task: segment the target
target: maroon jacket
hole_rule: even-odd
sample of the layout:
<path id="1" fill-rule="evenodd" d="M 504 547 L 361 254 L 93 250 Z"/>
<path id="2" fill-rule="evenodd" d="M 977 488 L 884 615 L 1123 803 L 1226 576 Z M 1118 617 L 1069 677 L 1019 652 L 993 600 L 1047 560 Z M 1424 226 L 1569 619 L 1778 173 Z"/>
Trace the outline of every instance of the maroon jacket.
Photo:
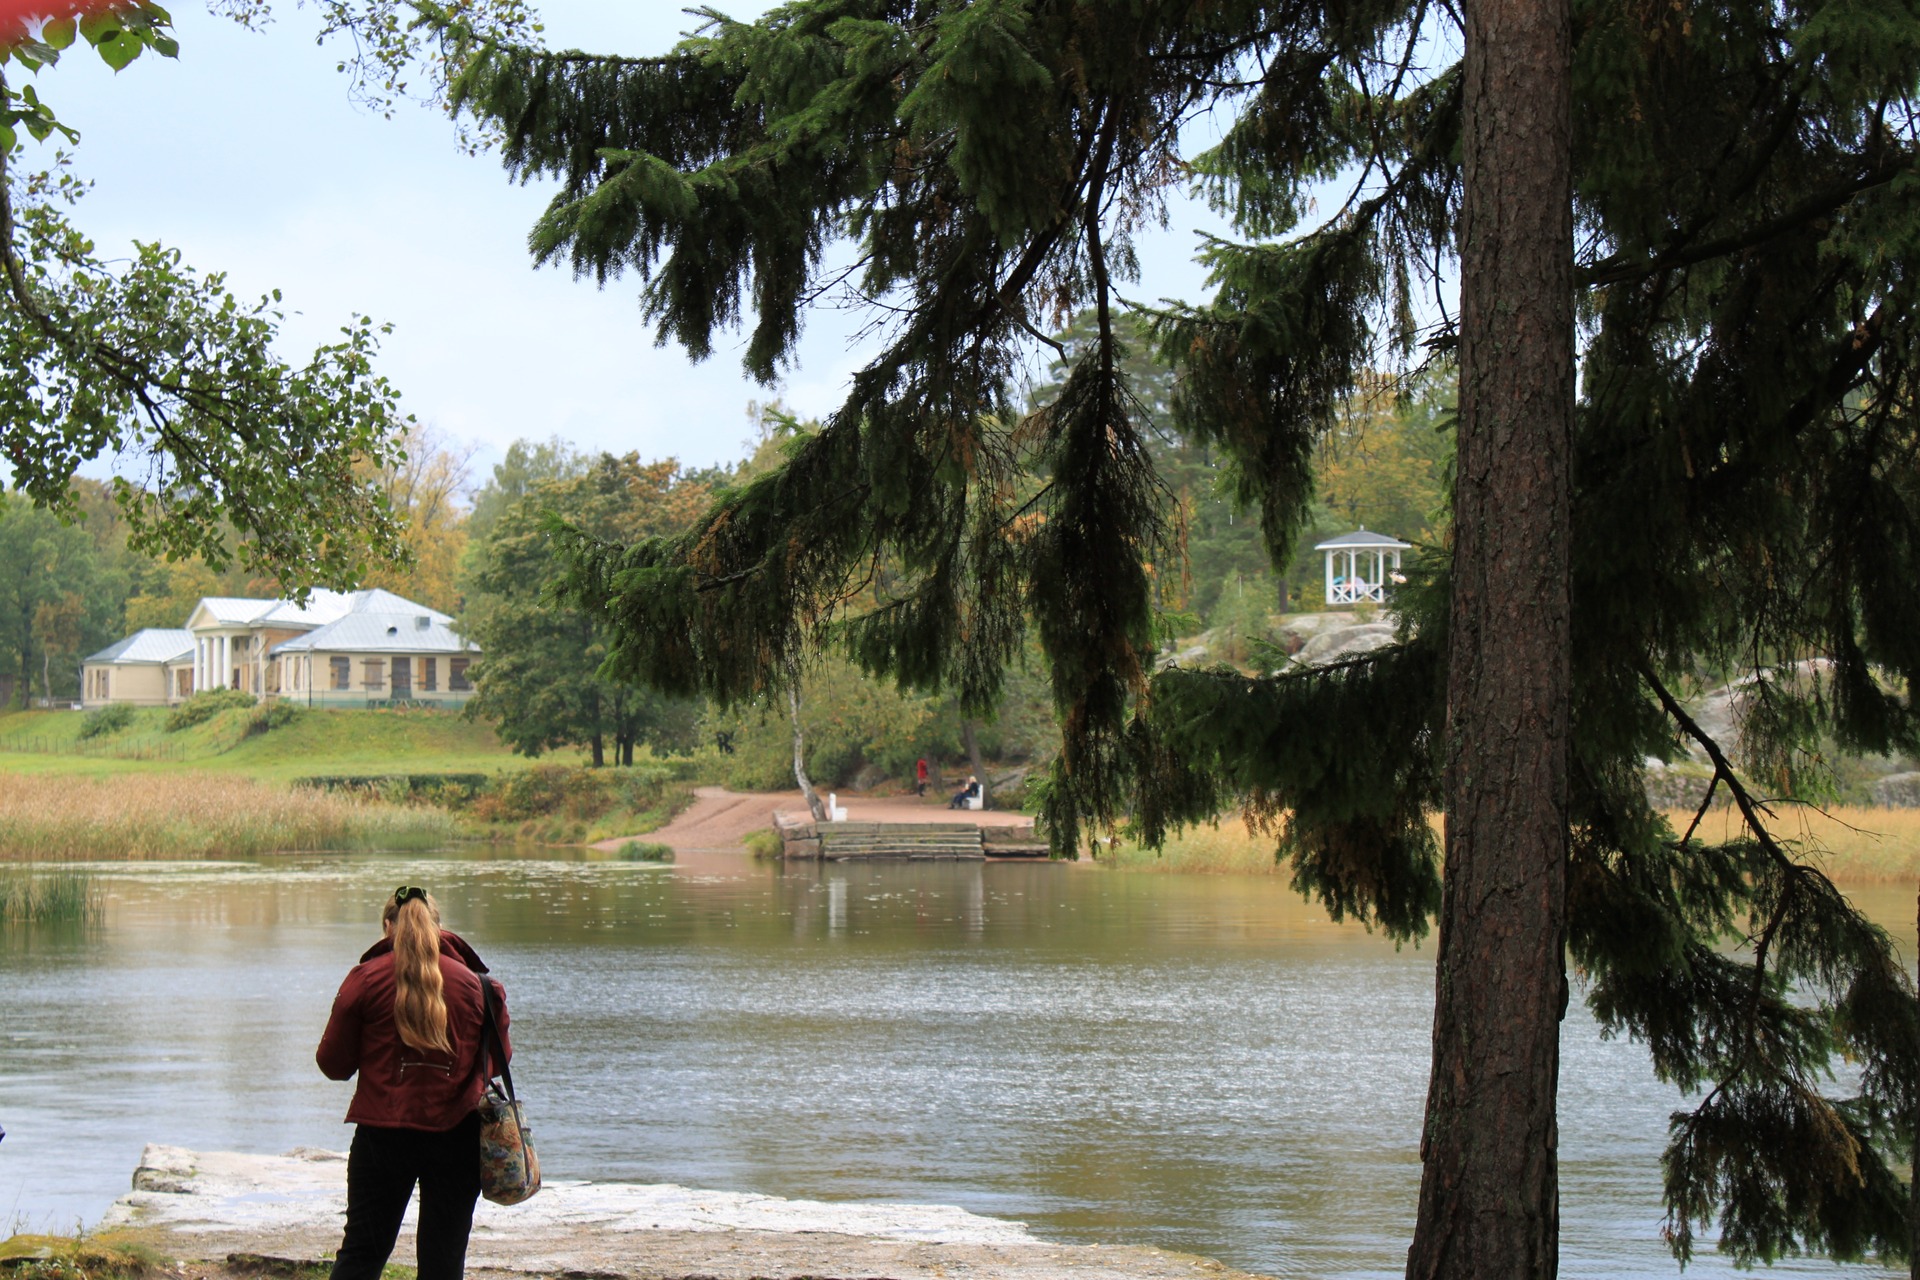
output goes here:
<path id="1" fill-rule="evenodd" d="M 383 939 L 368 950 L 341 985 L 315 1059 L 322 1071 L 330 1079 L 345 1080 L 360 1073 L 346 1122 L 438 1132 L 452 1129 L 477 1107 L 484 1088 L 479 1061 L 483 1011 L 480 982 L 491 982 L 496 996 L 495 1013 L 504 1051 L 511 1056 L 504 990 L 496 980 L 479 977 L 488 969 L 469 945 L 453 932 L 442 930 L 440 962 L 452 1055 L 407 1047 L 399 1036 L 393 1013 L 396 984 L 391 940 Z M 495 1075 L 502 1064 L 490 1064 Z"/>

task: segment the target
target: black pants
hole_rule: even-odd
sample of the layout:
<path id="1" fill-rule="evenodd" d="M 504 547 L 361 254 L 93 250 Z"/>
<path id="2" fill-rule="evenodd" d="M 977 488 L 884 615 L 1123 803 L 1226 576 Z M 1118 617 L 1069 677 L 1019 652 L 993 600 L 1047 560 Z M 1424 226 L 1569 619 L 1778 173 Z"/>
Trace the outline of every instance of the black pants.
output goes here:
<path id="1" fill-rule="evenodd" d="M 347 1170 L 347 1214 L 344 1238 L 332 1268 L 331 1280 L 377 1280 L 393 1249 L 416 1181 L 421 1192 L 416 1244 L 418 1280 L 461 1280 L 475 1205 L 479 1195 L 479 1116 L 473 1113 L 452 1130 L 436 1132 L 358 1125 L 352 1141 Z"/>

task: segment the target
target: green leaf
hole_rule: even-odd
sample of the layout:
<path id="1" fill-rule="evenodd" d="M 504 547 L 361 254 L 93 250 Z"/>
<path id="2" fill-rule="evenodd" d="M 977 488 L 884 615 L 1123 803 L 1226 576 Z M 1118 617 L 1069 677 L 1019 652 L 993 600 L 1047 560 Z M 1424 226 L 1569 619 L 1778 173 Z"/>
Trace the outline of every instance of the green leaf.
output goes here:
<path id="1" fill-rule="evenodd" d="M 155 35 L 152 40 L 152 46 L 156 52 L 165 57 L 174 58 L 178 57 L 179 45 L 177 41 L 167 36 Z"/>
<path id="2" fill-rule="evenodd" d="M 91 14 L 79 19 L 78 30 L 90 44 L 97 47 L 118 37 L 124 29 L 124 25 L 118 15 L 109 11 Z"/>
<path id="3" fill-rule="evenodd" d="M 0 153 L 9 153 L 17 146 L 17 135 L 13 128 L 5 124 L 0 124 Z"/>
<path id="4" fill-rule="evenodd" d="M 142 42 L 122 31 L 114 39 L 103 42 L 97 47 L 102 59 L 117 72 L 125 67 L 138 56 L 142 49 Z"/>
<path id="5" fill-rule="evenodd" d="M 70 17 L 47 22 L 42 29 L 41 38 L 51 47 L 56 50 L 63 50 L 71 46 L 75 41 L 78 29 L 76 20 Z"/>

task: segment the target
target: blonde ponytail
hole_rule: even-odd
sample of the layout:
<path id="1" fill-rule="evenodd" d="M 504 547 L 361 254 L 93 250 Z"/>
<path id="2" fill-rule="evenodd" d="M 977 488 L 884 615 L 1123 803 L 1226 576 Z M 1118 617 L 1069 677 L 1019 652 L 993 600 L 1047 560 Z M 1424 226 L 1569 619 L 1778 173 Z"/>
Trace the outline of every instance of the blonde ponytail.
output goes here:
<path id="1" fill-rule="evenodd" d="M 431 1050 L 452 1054 L 447 1032 L 447 1015 L 440 965 L 439 913 L 431 897 L 420 890 L 403 888 L 388 904 L 382 916 L 391 928 L 395 978 L 394 1019 L 403 1043 L 416 1050 Z"/>

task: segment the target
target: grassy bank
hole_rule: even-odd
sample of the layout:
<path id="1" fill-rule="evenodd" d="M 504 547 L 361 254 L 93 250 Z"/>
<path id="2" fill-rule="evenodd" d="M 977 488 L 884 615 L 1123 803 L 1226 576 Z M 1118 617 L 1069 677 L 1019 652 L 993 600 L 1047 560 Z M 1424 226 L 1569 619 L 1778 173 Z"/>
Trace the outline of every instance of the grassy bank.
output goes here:
<path id="1" fill-rule="evenodd" d="M 465 831 L 458 817 L 431 807 L 397 805 L 356 796 L 290 788 L 244 778 L 174 772 L 113 777 L 18 776 L 8 779 L 0 809 L 0 860 L 132 858 L 187 858 L 300 850 L 413 849 L 437 846 L 459 838 Z"/>
<path id="2" fill-rule="evenodd" d="M 1794 843 L 1801 855 L 1816 862 L 1838 882 L 1854 884 L 1895 883 L 1920 880 L 1920 810 L 1847 807 L 1818 811 L 1782 804 L 1771 827 L 1776 838 Z M 1098 858 L 1101 865 L 1123 871 L 1231 874 L 1290 875 L 1288 863 L 1275 861 L 1273 838 L 1249 834 L 1243 822 L 1231 817 L 1219 823 L 1191 828 L 1171 839 L 1163 853 L 1122 843 Z M 1737 815 L 1730 809 L 1709 814 L 1696 838 L 1717 841 L 1732 835 Z M 1666 815 L 1676 832 L 1684 831 L 1693 814 L 1670 810 Z"/>
<path id="3" fill-rule="evenodd" d="M 515 757 L 487 725 L 435 710 L 306 709 L 289 703 L 262 706 L 223 692 L 173 708 L 114 707 L 104 712 L 22 712 L 0 715 L 0 860 L 235 855 L 314 849 L 415 849 L 467 838 L 572 843 L 639 834 L 663 824 L 691 800 L 690 762 L 647 762 L 637 769 L 592 769 Z"/>
<path id="4" fill-rule="evenodd" d="M 527 761 L 512 754 L 488 725 L 440 711 L 308 709 L 284 702 L 269 708 L 225 705 L 193 723 L 185 723 L 177 708 L 123 708 L 103 731 L 100 713 L 37 711 L 0 714 L 0 774 L 50 774 L 99 777 L 151 773 L 220 773 L 276 782 L 319 773 L 344 774 L 489 772 L 525 767 Z"/>

